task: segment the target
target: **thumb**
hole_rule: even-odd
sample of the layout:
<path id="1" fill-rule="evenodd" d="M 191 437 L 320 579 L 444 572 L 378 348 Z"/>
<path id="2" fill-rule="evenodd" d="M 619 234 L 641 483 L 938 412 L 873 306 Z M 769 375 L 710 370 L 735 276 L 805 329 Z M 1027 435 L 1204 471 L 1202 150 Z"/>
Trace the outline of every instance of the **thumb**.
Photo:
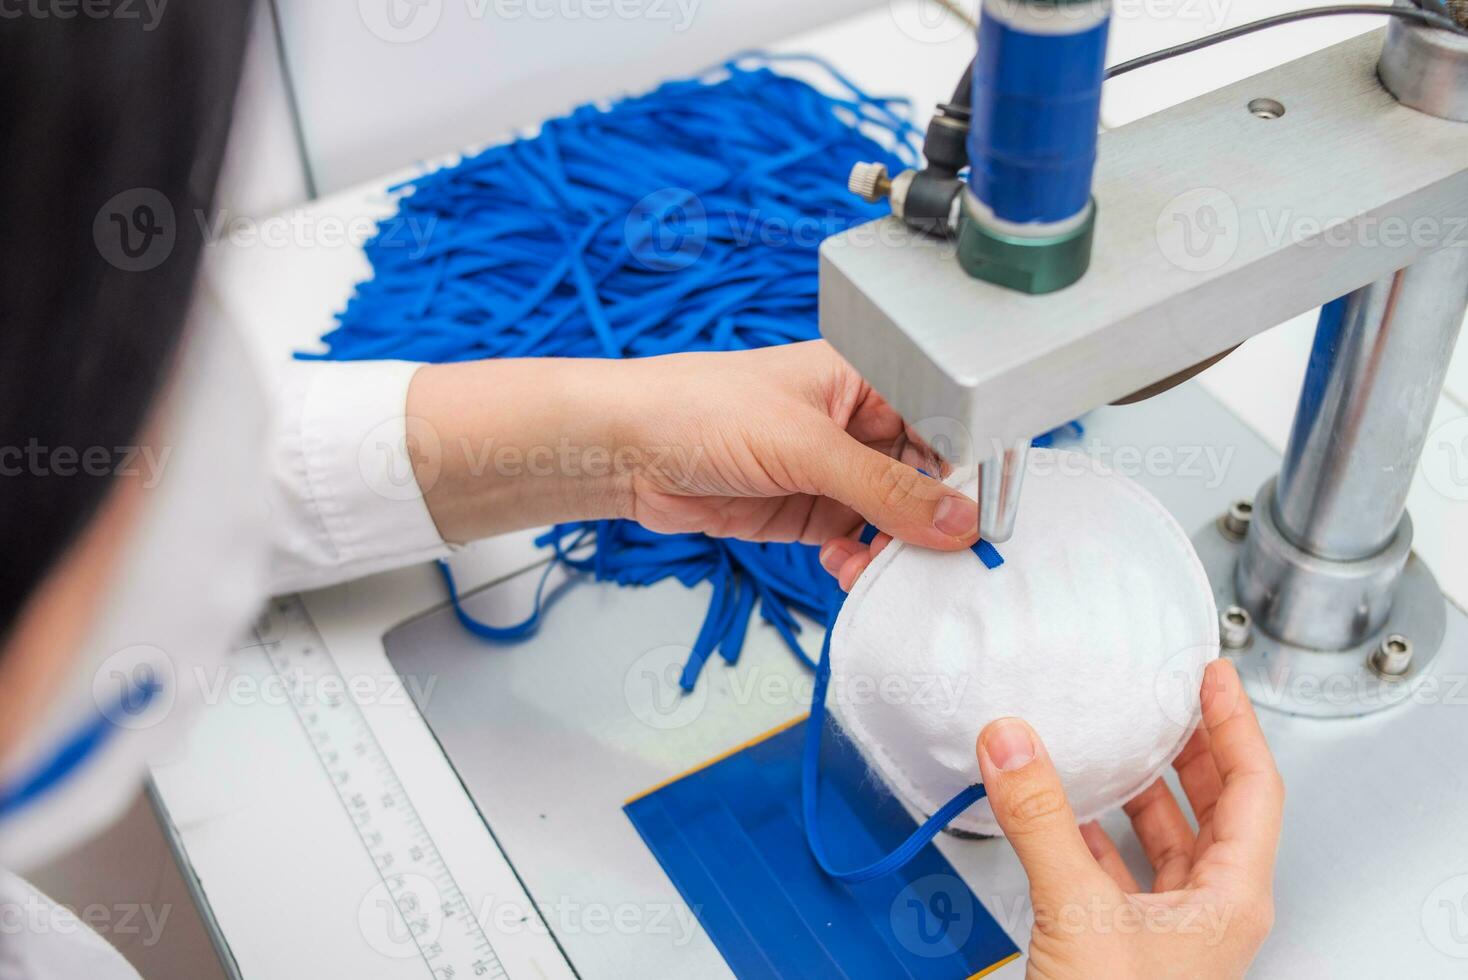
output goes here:
<path id="1" fill-rule="evenodd" d="M 815 461 L 813 475 L 817 492 L 852 507 L 869 523 L 896 538 L 924 547 L 950 551 L 972 546 L 978 539 L 978 504 L 938 480 L 925 476 L 913 467 L 869 447 L 837 428 L 834 436 L 807 457 Z"/>
<path id="2" fill-rule="evenodd" d="M 1046 904 L 1056 904 L 1085 891 L 1085 884 L 1100 870 L 1082 836 L 1057 772 L 1040 739 L 1027 723 L 1013 717 L 994 720 L 980 732 L 977 749 L 982 778 L 995 816 L 1026 871 L 1037 910 Z"/>

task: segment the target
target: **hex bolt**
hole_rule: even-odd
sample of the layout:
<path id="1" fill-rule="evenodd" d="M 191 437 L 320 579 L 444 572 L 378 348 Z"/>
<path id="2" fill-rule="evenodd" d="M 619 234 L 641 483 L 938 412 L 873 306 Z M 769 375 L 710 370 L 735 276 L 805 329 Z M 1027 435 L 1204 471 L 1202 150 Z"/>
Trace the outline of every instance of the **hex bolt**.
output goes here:
<path id="1" fill-rule="evenodd" d="M 1220 641 L 1223 648 L 1231 650 L 1241 649 L 1249 645 L 1252 635 L 1252 615 L 1241 606 L 1234 605 L 1226 608 L 1220 615 Z"/>
<path id="2" fill-rule="evenodd" d="M 1229 535 L 1237 539 L 1241 539 L 1246 536 L 1252 517 L 1253 503 L 1247 499 L 1240 499 L 1232 502 L 1222 518 L 1222 528 Z"/>
<path id="3" fill-rule="evenodd" d="M 1381 642 L 1370 658 L 1370 664 L 1373 670 L 1386 677 L 1400 677 L 1409 669 L 1413 653 L 1413 646 L 1410 640 L 1401 634 L 1388 634 Z"/>

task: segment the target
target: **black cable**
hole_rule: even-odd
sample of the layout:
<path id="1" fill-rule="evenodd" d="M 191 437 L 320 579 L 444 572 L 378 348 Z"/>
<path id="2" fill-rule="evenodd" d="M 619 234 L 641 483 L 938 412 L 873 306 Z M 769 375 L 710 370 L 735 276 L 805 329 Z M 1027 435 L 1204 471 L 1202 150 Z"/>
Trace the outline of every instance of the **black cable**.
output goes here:
<path id="1" fill-rule="evenodd" d="M 1413 5 L 1421 9 L 1438 14 L 1450 20 L 1455 19 L 1446 1 L 1447 0 L 1409 0 Z"/>
<path id="2" fill-rule="evenodd" d="M 1362 4 L 1347 4 L 1326 6 L 1284 13 L 1244 24 L 1135 58 L 1108 68 L 1103 77 L 1107 79 L 1181 55 L 1276 26 L 1322 17 L 1346 15 L 1367 15 L 1395 17 L 1450 31 L 1461 36 L 1468 36 L 1468 30 L 1449 16 L 1426 9 L 1429 5 L 1447 10 L 1446 0 L 1411 0 L 1413 7 L 1390 7 Z M 938 104 L 939 113 L 966 125 L 971 117 L 970 90 L 976 59 L 971 59 L 958 84 L 950 102 Z"/>
<path id="3" fill-rule="evenodd" d="M 1108 68 L 1104 77 L 1108 79 L 1180 55 L 1275 26 L 1321 17 L 1343 15 L 1372 15 L 1396 17 L 1451 31 L 1468 37 L 1468 31 L 1450 19 L 1420 8 L 1387 7 L 1363 5 L 1335 5 L 1290 12 L 1268 17 L 1138 57 Z"/>

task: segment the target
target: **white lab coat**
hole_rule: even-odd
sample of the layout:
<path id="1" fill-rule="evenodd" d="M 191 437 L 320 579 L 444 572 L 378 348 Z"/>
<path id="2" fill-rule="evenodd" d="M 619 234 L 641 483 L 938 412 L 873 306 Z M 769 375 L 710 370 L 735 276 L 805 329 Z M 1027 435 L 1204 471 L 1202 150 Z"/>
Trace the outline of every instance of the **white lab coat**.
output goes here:
<path id="1" fill-rule="evenodd" d="M 291 363 L 276 381 L 274 436 L 270 450 L 271 593 L 280 594 L 321 587 L 391 568 L 433 559 L 451 550 L 438 533 L 401 451 L 408 384 L 419 366 L 401 361 L 349 363 Z M 137 980 L 138 973 L 106 940 L 20 877 L 0 869 L 0 980 Z"/>

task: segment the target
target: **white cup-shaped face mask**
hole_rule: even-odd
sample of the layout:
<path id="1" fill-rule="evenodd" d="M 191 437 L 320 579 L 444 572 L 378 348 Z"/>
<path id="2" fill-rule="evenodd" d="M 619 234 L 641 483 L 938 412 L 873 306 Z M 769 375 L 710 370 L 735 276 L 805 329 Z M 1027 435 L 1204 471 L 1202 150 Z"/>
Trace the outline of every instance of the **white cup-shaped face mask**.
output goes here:
<path id="1" fill-rule="evenodd" d="M 1083 454 L 1037 449 L 1031 451 L 1014 537 L 1000 548 L 1006 563 L 990 570 L 972 552 L 941 553 L 893 542 L 871 563 L 847 598 L 832 636 L 830 704 L 839 723 L 888 785 L 923 814 L 931 814 L 965 787 L 981 780 L 974 747 L 985 724 L 1004 716 L 1021 716 L 1038 731 L 1057 767 L 1078 820 L 1089 820 L 1135 796 L 1171 764 L 1200 718 L 1199 693 L 1203 670 L 1219 653 L 1217 614 L 1208 580 L 1184 531 L 1149 493 Z M 983 834 L 1001 833 L 986 799 L 952 821 L 956 829 Z M 972 476 L 958 483 L 971 498 L 977 491 Z"/>

